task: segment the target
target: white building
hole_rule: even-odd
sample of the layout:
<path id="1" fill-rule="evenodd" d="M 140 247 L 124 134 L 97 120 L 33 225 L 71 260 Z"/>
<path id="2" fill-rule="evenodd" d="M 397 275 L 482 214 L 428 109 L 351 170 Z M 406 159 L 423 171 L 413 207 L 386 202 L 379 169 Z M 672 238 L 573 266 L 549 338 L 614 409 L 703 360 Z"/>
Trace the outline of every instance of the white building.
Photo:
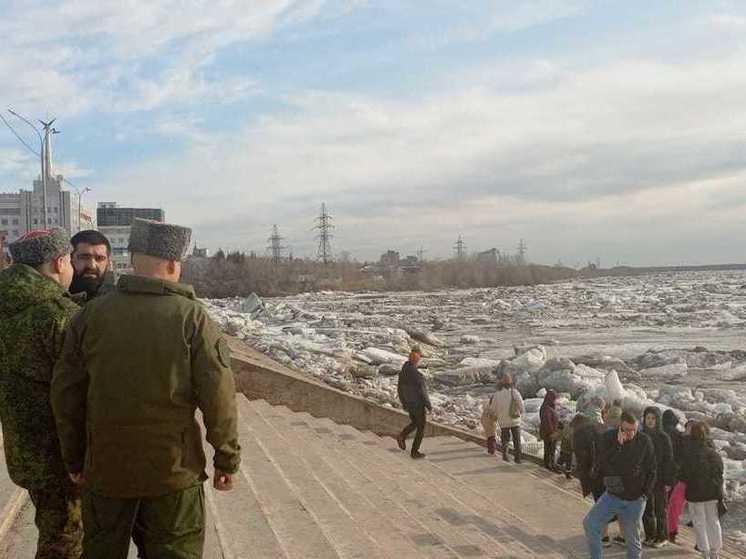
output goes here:
<path id="1" fill-rule="evenodd" d="M 0 193 L 0 237 L 6 246 L 31 230 L 56 227 L 64 228 L 71 236 L 79 230 L 77 194 L 62 189 L 63 176 L 59 175 L 48 178 L 46 195 L 47 201 L 47 223 L 44 222 L 42 181 L 38 179 L 33 182 L 33 190 L 20 190 L 16 193 Z"/>

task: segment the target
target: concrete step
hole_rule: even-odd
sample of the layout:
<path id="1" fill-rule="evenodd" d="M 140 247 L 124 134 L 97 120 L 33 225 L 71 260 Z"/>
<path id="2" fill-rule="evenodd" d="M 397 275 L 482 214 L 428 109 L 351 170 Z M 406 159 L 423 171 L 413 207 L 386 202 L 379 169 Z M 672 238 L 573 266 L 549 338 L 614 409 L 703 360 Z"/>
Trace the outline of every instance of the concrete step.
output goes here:
<path id="1" fill-rule="evenodd" d="M 489 556 L 495 549 L 497 557 L 527 557 L 539 552 L 550 558 L 554 553 L 535 539 L 527 540 L 530 535 L 515 524 L 508 521 L 509 516 L 494 515 L 494 504 L 487 502 L 481 503 L 476 507 L 463 498 L 464 488 L 454 485 L 450 479 L 428 472 L 426 460 L 413 462 L 407 453 L 402 453 L 398 448 L 372 452 L 370 445 L 364 449 L 350 445 L 344 452 L 360 460 L 365 456 L 379 475 L 376 483 L 385 483 L 389 480 L 395 480 L 394 492 L 404 495 L 418 506 L 417 514 L 427 514 L 430 519 L 440 521 L 441 534 L 457 538 L 459 547 Z M 372 438 L 368 441 L 381 446 L 387 443 L 382 439 Z M 350 435 L 343 426 L 339 426 L 340 436 Z"/>
<path id="2" fill-rule="evenodd" d="M 451 495 L 434 486 L 430 487 L 420 479 L 413 478 L 408 471 L 409 464 L 405 467 L 391 463 L 402 456 L 398 450 L 395 456 L 381 447 L 383 440 L 371 434 L 361 433 L 344 426 L 339 426 L 328 420 L 308 418 L 303 441 L 315 441 L 323 452 L 338 454 L 334 462 L 347 461 L 354 470 L 354 478 L 361 479 L 367 486 L 376 488 L 391 500 L 401 502 L 412 518 L 416 518 L 429 528 L 429 542 L 441 541 L 456 554 L 471 557 L 513 557 L 533 556 L 533 551 L 507 538 L 490 537 L 490 531 L 495 536 L 495 529 L 474 530 L 465 519 L 472 518 L 475 512 L 454 500 Z M 290 422 L 280 428 L 291 429 L 292 416 L 286 416 Z M 330 434 L 338 436 L 337 444 L 331 443 Z M 296 429 L 302 429 L 303 425 L 296 425 Z M 422 542 L 428 538 L 418 538 Z"/>
<path id="3" fill-rule="evenodd" d="M 242 411 L 243 406 L 239 406 L 239 437 L 242 448 L 242 459 L 240 485 L 233 490 L 239 500 L 250 490 L 263 512 L 268 525 L 275 537 L 276 545 L 283 551 L 279 557 L 312 559 L 342 558 L 323 529 L 311 506 L 290 479 L 277 466 L 272 457 L 258 441 L 249 424 L 249 420 Z M 269 549 L 244 547 L 240 542 L 236 542 L 235 557 L 277 557 Z M 256 510 L 248 509 L 237 514 L 237 519 L 246 523 L 242 533 L 246 534 L 253 529 L 253 525 L 256 520 Z M 223 509 L 218 505 L 217 510 L 220 519 L 226 518 Z"/>
<path id="4" fill-rule="evenodd" d="M 482 447 L 451 437 L 426 438 L 423 448 L 429 458 L 415 462 L 399 450 L 394 440 L 363 432 L 303 413 L 294 413 L 284 408 L 257 403 L 264 417 L 277 424 L 278 430 L 295 430 L 299 435 L 298 441 L 307 441 L 328 455 L 328 459 L 337 465 L 337 459 L 331 460 L 332 453 L 339 455 L 339 464 L 346 460 L 356 476 L 369 486 L 377 486 L 382 493 L 388 491 L 386 484 L 393 480 L 405 498 L 417 497 L 407 493 L 407 488 L 417 488 L 420 494 L 425 494 L 424 487 L 434 487 L 441 510 L 420 506 L 419 512 L 444 514 L 443 505 L 449 497 L 472 512 L 470 516 L 455 506 L 449 517 L 452 522 L 469 525 L 471 531 L 492 533 L 503 546 L 511 540 L 520 542 L 529 549 L 497 552 L 496 556 L 586 557 L 587 553 L 582 530 L 582 519 L 591 503 L 583 500 L 572 481 L 565 486 L 550 475 L 537 465 L 528 462 L 518 465 L 487 455 Z M 686 538 L 684 545 L 645 551 L 646 557 L 696 557 Z M 624 557 L 622 548 L 615 547 L 606 551 L 606 557 Z M 488 524 L 503 520 L 505 533 L 501 534 Z M 487 556 L 477 543 L 468 549 L 476 556 Z M 399 466 L 391 470 L 390 461 L 391 456 L 399 457 Z M 726 550 L 723 557 L 743 557 L 743 553 L 732 555 Z M 407 469 L 415 471 L 415 475 L 405 473 Z"/>
<path id="5" fill-rule="evenodd" d="M 327 506 L 336 506 L 347 515 L 344 521 L 357 536 L 359 548 L 365 557 L 386 557 L 405 556 L 415 559 L 427 557 L 419 553 L 415 545 L 371 502 L 349 485 L 345 480 L 323 455 L 308 440 L 298 437 L 295 431 L 277 423 L 278 416 L 276 410 L 268 410 L 246 403 L 246 412 L 252 419 L 252 427 L 265 445 L 272 448 L 273 455 L 283 467 L 292 467 L 300 462 L 324 489 L 331 499 Z M 336 527 L 337 534 L 347 532 Z"/>

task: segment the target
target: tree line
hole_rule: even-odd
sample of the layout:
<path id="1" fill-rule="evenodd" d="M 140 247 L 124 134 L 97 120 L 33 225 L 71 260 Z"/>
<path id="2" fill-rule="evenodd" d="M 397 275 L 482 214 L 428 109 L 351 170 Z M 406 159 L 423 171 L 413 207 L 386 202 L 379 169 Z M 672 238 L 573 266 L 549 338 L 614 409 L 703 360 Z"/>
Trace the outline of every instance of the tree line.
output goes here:
<path id="1" fill-rule="evenodd" d="M 246 296 L 254 292 L 262 296 L 280 296 L 310 291 L 329 290 L 361 291 L 366 290 L 394 291 L 403 290 L 431 290 L 445 288 L 464 288 L 532 285 L 570 279 L 577 276 L 576 270 L 564 267 L 529 264 L 482 262 L 475 258 L 431 261 L 422 262 L 417 267 L 399 268 L 364 267 L 360 262 L 348 261 L 333 262 L 325 265 L 313 259 L 284 259 L 278 262 L 271 258 L 237 252 L 219 252 L 208 258 L 189 258 L 184 262 L 183 281 L 192 284 L 200 297 L 215 298 Z"/>

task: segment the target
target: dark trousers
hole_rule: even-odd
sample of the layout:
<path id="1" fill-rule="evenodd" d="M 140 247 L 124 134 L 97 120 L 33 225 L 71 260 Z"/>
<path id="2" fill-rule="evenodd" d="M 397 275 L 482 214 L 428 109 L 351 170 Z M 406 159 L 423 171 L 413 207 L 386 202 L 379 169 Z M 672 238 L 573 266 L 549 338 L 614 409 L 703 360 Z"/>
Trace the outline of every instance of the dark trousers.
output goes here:
<path id="1" fill-rule="evenodd" d="M 202 559 L 205 531 L 204 489 L 201 484 L 174 493 L 158 497 L 138 498 L 110 498 L 86 492 L 83 497 L 83 521 L 85 529 L 83 545 L 85 559 L 127 559 L 131 538 L 137 547 L 139 557 L 143 559 Z"/>
<path id="2" fill-rule="evenodd" d="M 544 448 L 544 454 L 543 458 L 544 466 L 548 468 L 552 468 L 556 466 L 555 461 L 557 442 L 556 440 L 543 440 Z"/>
<path id="3" fill-rule="evenodd" d="M 643 524 L 646 539 L 659 540 L 668 540 L 668 528 L 666 506 L 666 499 L 665 488 L 662 486 L 656 486 L 652 496 L 648 499 L 643 516 Z"/>
<path id="4" fill-rule="evenodd" d="M 82 551 L 83 528 L 81 516 L 81 503 L 78 490 L 64 480 L 56 486 L 50 486 L 43 489 L 35 489 L 29 490 L 30 498 L 35 508 L 35 523 L 38 530 L 38 541 L 35 559 L 78 559 Z"/>
<path id="5" fill-rule="evenodd" d="M 412 432 L 416 430 L 416 432 L 411 449 L 411 453 L 414 454 L 418 452 L 423 438 L 426 424 L 426 414 L 424 406 L 416 406 L 407 410 L 410 417 L 410 424 L 403 429 L 400 435 L 400 439 L 406 439 Z"/>
<path id="6" fill-rule="evenodd" d="M 520 429 L 520 425 L 515 427 L 505 428 L 501 428 L 501 444 L 503 456 L 507 457 L 508 452 L 508 448 L 512 437 L 514 448 L 514 452 L 516 460 L 520 460 L 522 456 Z"/>

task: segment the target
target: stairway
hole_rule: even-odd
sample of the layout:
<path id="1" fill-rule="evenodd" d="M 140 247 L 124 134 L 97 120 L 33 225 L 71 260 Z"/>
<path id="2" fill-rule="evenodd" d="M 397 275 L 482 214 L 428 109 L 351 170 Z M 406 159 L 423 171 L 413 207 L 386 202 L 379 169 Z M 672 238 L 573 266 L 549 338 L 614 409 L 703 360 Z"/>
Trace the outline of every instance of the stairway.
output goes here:
<path id="1" fill-rule="evenodd" d="M 409 558 L 415 559 L 522 558 L 531 557 L 552 559 L 587 557 L 581 522 L 588 508 L 575 489 L 531 464 L 514 465 L 486 455 L 482 447 L 451 437 L 428 438 L 422 446 L 428 458 L 416 462 L 398 448 L 395 441 L 330 421 L 260 402 L 237 396 L 243 463 L 232 492 L 215 492 L 206 485 L 208 521 L 205 554 L 206 559 L 346 559 Z M 33 557 L 36 534 L 32 524 L 33 507 L 27 506 L 5 534 L 0 533 L 0 557 L 25 559 Z M 669 547 L 644 557 L 695 557 L 683 547 Z M 624 557 L 622 548 L 609 549 L 605 557 Z M 0 478 L 0 497 L 9 501 L 5 480 Z"/>

